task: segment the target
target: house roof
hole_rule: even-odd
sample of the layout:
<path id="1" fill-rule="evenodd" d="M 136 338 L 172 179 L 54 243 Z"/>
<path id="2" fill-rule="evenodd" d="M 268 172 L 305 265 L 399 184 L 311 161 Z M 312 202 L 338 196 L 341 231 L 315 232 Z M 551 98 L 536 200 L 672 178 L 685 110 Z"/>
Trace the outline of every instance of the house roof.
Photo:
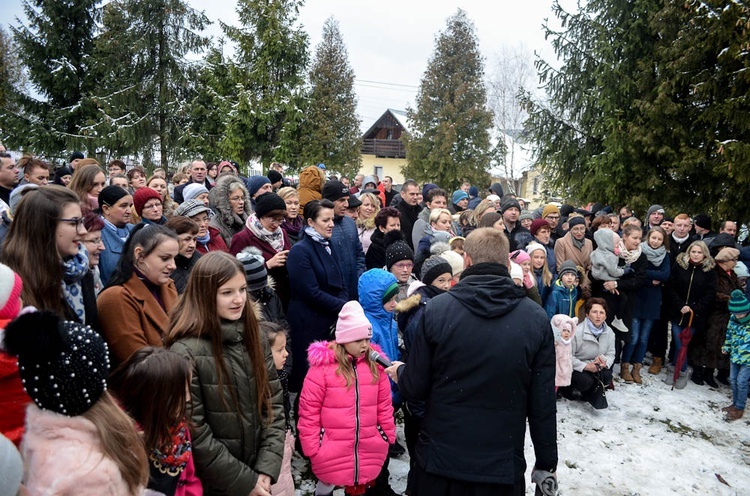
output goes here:
<path id="1" fill-rule="evenodd" d="M 404 131 L 409 132 L 409 128 L 408 126 L 406 112 L 402 110 L 391 109 L 387 109 L 373 124 L 363 135 L 364 139 L 376 129 L 384 127 L 385 122 L 390 116 Z"/>

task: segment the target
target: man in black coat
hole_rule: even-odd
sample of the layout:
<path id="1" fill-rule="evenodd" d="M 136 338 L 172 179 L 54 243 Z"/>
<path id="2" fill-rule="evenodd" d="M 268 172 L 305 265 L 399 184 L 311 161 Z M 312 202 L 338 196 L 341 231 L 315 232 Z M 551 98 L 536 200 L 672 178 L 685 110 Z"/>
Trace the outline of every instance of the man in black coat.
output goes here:
<path id="1" fill-rule="evenodd" d="M 196 160 L 191 163 L 190 168 L 188 172 L 190 176 L 188 183 L 177 186 L 174 190 L 174 199 L 176 203 L 184 203 L 183 191 L 188 184 L 194 183 L 203 184 L 209 192 L 212 187 L 207 177 L 207 168 L 206 163 L 202 160 Z"/>
<path id="2" fill-rule="evenodd" d="M 422 209 L 419 203 L 419 185 L 413 180 L 410 179 L 404 182 L 400 193 L 402 200 L 396 207 L 400 214 L 400 228 L 405 240 L 410 247 L 414 249 L 412 238 L 412 232 L 414 224 L 417 220 Z"/>
<path id="3" fill-rule="evenodd" d="M 552 328 L 544 310 L 526 297 L 524 290 L 513 283 L 506 266 L 508 259 L 508 241 L 501 231 L 481 227 L 470 233 L 465 242 L 465 269 L 459 283 L 448 292 L 430 300 L 418 325 L 406 366 L 398 361 L 386 371 L 398 381 L 398 387 L 404 398 L 413 401 L 426 401 L 426 412 L 417 446 L 417 470 L 414 495 L 446 496 L 452 494 L 476 495 L 525 495 L 524 439 L 527 419 L 536 457 L 532 480 L 548 487 L 556 487 L 557 447 L 556 443 L 555 356 Z"/>

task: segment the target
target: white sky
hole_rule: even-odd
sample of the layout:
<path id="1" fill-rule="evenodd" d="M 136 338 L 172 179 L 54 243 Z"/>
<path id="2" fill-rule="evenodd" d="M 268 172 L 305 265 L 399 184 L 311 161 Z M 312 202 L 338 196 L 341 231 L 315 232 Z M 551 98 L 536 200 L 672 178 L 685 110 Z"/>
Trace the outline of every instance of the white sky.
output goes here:
<path id="1" fill-rule="evenodd" d="M 526 0 L 522 2 L 475 0 L 407 0 L 403 2 L 366 3 L 360 0 L 308 0 L 300 12 L 300 22 L 309 35 L 311 57 L 321 37 L 323 23 L 331 15 L 337 19 L 349 53 L 349 60 L 355 73 L 360 115 L 363 129 L 367 129 L 387 108 L 405 110 L 406 106 L 413 103 L 421 77 L 434 50 L 434 37 L 445 28 L 446 20 L 460 8 L 464 9 L 475 24 L 482 52 L 486 60 L 486 73 L 492 73 L 492 63 L 500 49 L 522 46 L 532 55 L 535 50 L 548 60 L 554 57 L 551 46 L 545 41 L 541 27 L 545 18 L 552 18 L 552 0 Z M 217 37 L 221 35 L 217 20 L 236 24 L 235 1 L 221 0 L 190 0 L 191 4 L 199 10 L 203 10 L 214 23 L 207 33 Z M 14 24 L 16 16 L 26 22 L 20 0 L 3 0 L 4 25 Z"/>

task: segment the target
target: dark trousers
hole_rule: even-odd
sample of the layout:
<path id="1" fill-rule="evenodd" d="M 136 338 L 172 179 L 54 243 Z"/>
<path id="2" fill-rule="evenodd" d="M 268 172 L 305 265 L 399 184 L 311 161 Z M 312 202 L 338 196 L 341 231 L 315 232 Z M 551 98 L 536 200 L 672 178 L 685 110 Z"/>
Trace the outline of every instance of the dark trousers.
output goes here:
<path id="1" fill-rule="evenodd" d="M 649 336 L 648 350 L 654 358 L 658 357 L 664 359 L 666 358 L 668 339 L 668 319 L 664 319 L 662 318 L 654 323 L 654 325 Z"/>
<path id="2" fill-rule="evenodd" d="M 586 371 L 580 372 L 574 370 L 571 377 L 571 387 L 576 390 L 580 391 L 584 400 L 593 392 L 598 383 L 597 379 L 594 373 Z M 613 374 L 611 369 L 601 369 L 601 380 L 605 387 L 612 381 Z"/>
<path id="3" fill-rule="evenodd" d="M 439 476 L 427 472 L 417 464 L 414 489 L 411 493 L 412 496 L 523 496 L 525 493 L 525 484 L 523 480 L 519 481 L 514 485 L 507 485 L 461 481 Z"/>
<path id="4" fill-rule="evenodd" d="M 407 480 L 407 489 L 411 492 L 414 486 L 414 480 L 416 476 L 416 446 L 421 428 L 423 417 L 414 416 L 409 411 L 407 406 L 403 407 L 404 417 L 404 431 L 406 446 L 410 459 L 410 468 Z"/>

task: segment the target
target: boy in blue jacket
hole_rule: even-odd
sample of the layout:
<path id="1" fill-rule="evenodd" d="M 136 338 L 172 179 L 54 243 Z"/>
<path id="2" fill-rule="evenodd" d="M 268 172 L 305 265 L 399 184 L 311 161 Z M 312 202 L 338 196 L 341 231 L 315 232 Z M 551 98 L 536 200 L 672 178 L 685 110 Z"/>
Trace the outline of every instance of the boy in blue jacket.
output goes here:
<path id="1" fill-rule="evenodd" d="M 561 266 L 558 278 L 554 283 L 546 302 L 545 309 L 550 319 L 555 315 L 559 314 L 563 314 L 569 317 L 575 317 L 575 309 L 577 301 L 579 297 L 579 290 L 576 284 L 576 280 L 579 276 L 577 268 L 573 261 L 567 260 Z"/>

